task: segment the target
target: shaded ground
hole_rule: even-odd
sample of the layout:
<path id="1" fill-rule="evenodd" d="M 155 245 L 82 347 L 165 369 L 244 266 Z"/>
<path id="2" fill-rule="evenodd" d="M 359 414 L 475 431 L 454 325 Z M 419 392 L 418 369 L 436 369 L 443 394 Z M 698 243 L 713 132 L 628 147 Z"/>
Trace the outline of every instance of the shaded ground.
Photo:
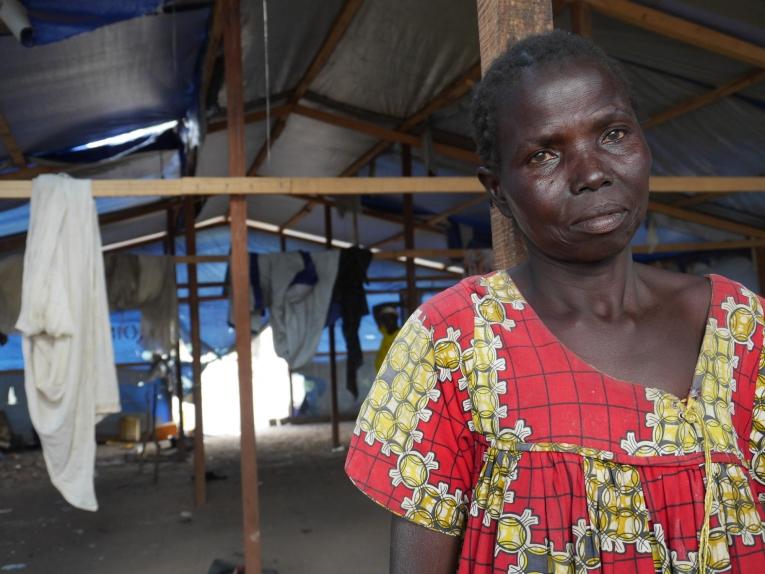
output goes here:
<path id="1" fill-rule="evenodd" d="M 78 511 L 67 504 L 49 483 L 39 450 L 7 455 L 0 462 L 0 572 L 13 571 L 23 574 L 140 573 L 152 574 L 205 573 L 215 557 L 241 563 L 241 525 L 238 439 L 207 439 L 208 469 L 228 478 L 208 482 L 208 504 L 195 511 L 192 502 L 192 464 L 167 461 L 161 464 L 159 485 L 153 485 L 151 464 L 138 475 L 138 465 L 124 448 L 99 446 L 96 486 L 100 509 L 96 514 Z M 344 452 L 332 452 L 329 446 L 329 425 L 272 428 L 258 435 L 263 565 L 281 574 L 382 574 L 387 572 L 388 515 L 354 489 L 343 473 Z M 342 441 L 346 444 L 352 427 L 349 422 L 341 426 Z M 12 564 L 25 565 L 16 571 L 7 569 Z"/>

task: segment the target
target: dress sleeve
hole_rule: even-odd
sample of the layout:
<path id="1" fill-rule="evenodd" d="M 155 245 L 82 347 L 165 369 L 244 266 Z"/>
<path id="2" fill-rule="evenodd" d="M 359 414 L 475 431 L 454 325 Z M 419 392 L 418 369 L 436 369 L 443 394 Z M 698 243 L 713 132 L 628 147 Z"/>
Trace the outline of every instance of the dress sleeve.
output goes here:
<path id="1" fill-rule="evenodd" d="M 751 456 L 750 463 L 750 469 L 753 480 L 754 494 L 765 508 L 765 345 L 761 351 L 758 366 L 752 415 L 752 425 L 749 444 Z"/>
<path id="2" fill-rule="evenodd" d="M 436 531 L 457 536 L 463 533 L 476 462 L 475 441 L 471 427 L 467 387 L 462 366 L 462 348 L 472 335 L 472 321 L 463 326 L 453 311 L 449 314 L 449 297 L 441 297 L 436 304 L 433 299 L 415 312 L 403 326 L 393 343 L 361 408 L 351 442 L 345 468 L 352 482 L 374 501 L 397 515 Z"/>

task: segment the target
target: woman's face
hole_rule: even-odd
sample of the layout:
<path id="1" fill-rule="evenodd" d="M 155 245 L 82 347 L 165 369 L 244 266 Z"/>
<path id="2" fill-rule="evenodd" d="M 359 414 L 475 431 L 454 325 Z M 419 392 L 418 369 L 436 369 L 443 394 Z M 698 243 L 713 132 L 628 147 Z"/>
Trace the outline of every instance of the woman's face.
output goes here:
<path id="1" fill-rule="evenodd" d="M 503 214 L 512 214 L 530 244 L 530 248 L 557 260 L 587 262 L 599 261 L 615 255 L 627 246 L 644 217 L 647 203 L 651 155 L 628 97 L 611 74 L 589 59 L 571 59 L 523 72 L 520 82 L 500 107 L 499 131 L 500 163 L 498 175 L 484 171 L 479 175 Z"/>

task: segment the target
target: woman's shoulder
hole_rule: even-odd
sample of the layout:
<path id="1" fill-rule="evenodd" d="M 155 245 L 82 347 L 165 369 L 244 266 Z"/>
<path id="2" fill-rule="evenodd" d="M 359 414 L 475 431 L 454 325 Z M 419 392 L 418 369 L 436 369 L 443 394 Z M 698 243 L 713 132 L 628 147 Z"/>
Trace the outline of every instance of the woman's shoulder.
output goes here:
<path id="1" fill-rule="evenodd" d="M 509 288 L 509 280 L 506 271 L 496 271 L 483 275 L 477 275 L 465 277 L 457 283 L 433 296 L 420 306 L 420 312 L 432 321 L 436 321 L 441 318 L 452 320 L 459 318 L 472 319 L 475 312 L 475 305 L 485 297 L 507 282 Z"/>

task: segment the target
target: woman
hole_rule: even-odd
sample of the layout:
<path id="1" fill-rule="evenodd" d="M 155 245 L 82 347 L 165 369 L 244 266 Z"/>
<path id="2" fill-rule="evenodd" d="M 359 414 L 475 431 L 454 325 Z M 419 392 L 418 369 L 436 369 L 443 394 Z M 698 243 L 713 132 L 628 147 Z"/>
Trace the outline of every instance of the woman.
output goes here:
<path id="1" fill-rule="evenodd" d="M 495 62 L 476 91 L 473 116 L 482 164 L 478 175 L 497 207 L 516 221 L 527 246 L 528 260 L 514 269 L 465 280 L 426 303 L 404 325 L 362 407 L 346 465 L 349 476 L 368 496 L 397 515 L 392 530 L 391 573 L 459 573 L 601 572 L 606 573 L 765 572 L 765 511 L 765 367 L 762 300 L 738 284 L 718 276 L 699 278 L 633 264 L 629 243 L 646 213 L 651 158 L 620 69 L 589 41 L 560 32 L 522 40 Z"/>

